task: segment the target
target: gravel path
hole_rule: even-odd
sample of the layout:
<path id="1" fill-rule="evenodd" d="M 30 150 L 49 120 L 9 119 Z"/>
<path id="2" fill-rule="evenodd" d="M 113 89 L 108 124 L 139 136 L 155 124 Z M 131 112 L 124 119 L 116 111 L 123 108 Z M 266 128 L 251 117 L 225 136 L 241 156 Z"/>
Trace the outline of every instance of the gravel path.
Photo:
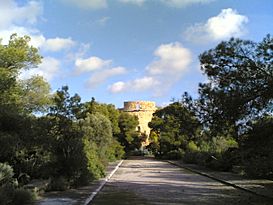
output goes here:
<path id="1" fill-rule="evenodd" d="M 95 198 L 91 204 L 100 205 L 119 205 L 128 204 L 132 205 L 165 204 L 187 204 L 222 205 L 235 204 L 246 205 L 268 205 L 273 203 L 259 197 L 220 183 L 208 178 L 177 167 L 168 163 L 147 158 L 136 158 L 129 160 L 125 160 L 122 165 L 102 190 Z"/>

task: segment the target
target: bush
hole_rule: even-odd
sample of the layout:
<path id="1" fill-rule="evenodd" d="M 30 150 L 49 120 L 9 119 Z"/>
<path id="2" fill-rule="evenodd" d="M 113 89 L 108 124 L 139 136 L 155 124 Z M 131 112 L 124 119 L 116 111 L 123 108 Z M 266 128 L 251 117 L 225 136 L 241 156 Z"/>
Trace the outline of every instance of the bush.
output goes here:
<path id="1" fill-rule="evenodd" d="M 108 157 L 109 161 L 114 161 L 120 159 L 122 159 L 124 157 L 125 153 L 124 148 L 118 141 L 114 140 L 113 139 L 113 143 L 110 146 L 108 152 Z"/>
<path id="2" fill-rule="evenodd" d="M 52 178 L 50 183 L 49 186 L 49 190 L 52 191 L 63 191 L 68 189 L 69 187 L 69 183 L 67 179 L 61 176 L 61 177 Z"/>
<path id="3" fill-rule="evenodd" d="M 181 149 L 177 150 L 173 150 L 167 153 L 165 157 L 168 159 L 176 160 L 178 159 L 182 159 L 182 158 L 184 155 L 184 151 Z"/>
<path id="4" fill-rule="evenodd" d="M 13 180 L 13 175 L 14 175 L 12 167 L 10 165 L 2 163 L 0 163 L 0 186 L 5 186 L 5 185 L 13 183 L 14 179 Z"/>
<path id="5" fill-rule="evenodd" d="M 32 203 L 34 199 L 34 195 L 29 191 L 28 190 L 20 189 L 17 188 L 12 185 L 7 185 L 0 188 L 0 205 L 27 205 Z"/>
<path id="6" fill-rule="evenodd" d="M 0 205 L 7 205 L 12 203 L 12 199 L 14 195 L 14 187 L 11 185 L 4 185 L 6 186 L 2 186 L 0 189 Z"/>
<path id="7" fill-rule="evenodd" d="M 97 145 L 93 142 L 91 142 L 87 139 L 85 137 L 84 142 L 84 151 L 86 156 L 87 162 L 87 170 L 88 170 L 90 175 L 90 179 L 97 179 L 105 176 L 105 166 L 100 159 L 97 153 L 98 153 L 98 149 Z"/>
<path id="8" fill-rule="evenodd" d="M 210 160 L 206 165 L 206 167 L 210 168 L 214 170 L 221 171 L 229 171 L 231 168 L 232 167 L 228 164 L 226 162 L 223 158 L 223 155 L 220 153 L 215 153 L 213 156 L 212 154 Z"/>
<path id="9" fill-rule="evenodd" d="M 273 179 L 273 148 L 272 150 L 273 144 L 273 117 L 266 116 L 260 119 L 255 122 L 251 127 L 244 137 L 240 144 L 242 152 L 243 163 L 245 167 L 245 171 L 248 175 L 256 177 L 266 178 Z"/>
<path id="10" fill-rule="evenodd" d="M 190 163 L 195 164 L 197 163 L 197 154 L 199 153 L 195 152 L 186 152 L 183 157 L 183 161 L 186 163 Z"/>
<path id="11" fill-rule="evenodd" d="M 34 198 L 34 196 L 30 191 L 22 189 L 16 189 L 14 192 L 14 196 L 12 201 L 12 205 L 24 205 L 31 204 L 33 202 Z"/>
<path id="12" fill-rule="evenodd" d="M 190 141 L 187 146 L 187 150 L 190 152 L 195 152 L 199 151 L 199 149 L 197 145 L 192 141 Z"/>

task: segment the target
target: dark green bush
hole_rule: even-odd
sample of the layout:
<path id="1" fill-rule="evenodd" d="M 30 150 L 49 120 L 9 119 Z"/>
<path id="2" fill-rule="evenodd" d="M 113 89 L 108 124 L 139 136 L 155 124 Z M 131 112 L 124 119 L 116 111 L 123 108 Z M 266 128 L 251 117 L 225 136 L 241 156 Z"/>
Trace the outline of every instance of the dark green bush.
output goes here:
<path id="1" fill-rule="evenodd" d="M 166 154 L 167 159 L 174 159 L 172 160 L 182 159 L 183 155 L 184 155 L 184 151 L 180 150 L 173 150 L 169 152 Z"/>
<path id="2" fill-rule="evenodd" d="M 14 179 L 13 180 L 13 175 L 14 175 L 12 167 L 10 165 L 2 163 L 0 163 L 0 187 L 9 184 L 13 183 Z"/>
<path id="3" fill-rule="evenodd" d="M 34 195 L 29 191 L 28 190 L 20 189 L 17 188 L 12 185 L 7 185 L 5 186 L 0 188 L 0 205 L 27 205 L 32 203 L 34 199 Z"/>
<path id="4" fill-rule="evenodd" d="M 52 191 L 63 191 L 68 189 L 69 187 L 69 183 L 67 179 L 61 176 L 60 177 L 52 178 L 49 186 L 49 190 Z"/>
<path id="5" fill-rule="evenodd" d="M 22 189 L 15 189 L 14 192 L 14 196 L 12 201 L 12 205 L 25 205 L 32 204 L 33 200 L 33 195 L 30 191 Z"/>
<path id="6" fill-rule="evenodd" d="M 264 117 L 258 120 L 251 125 L 251 129 L 247 132 L 240 144 L 241 145 L 243 165 L 245 166 L 245 171 L 248 175 L 256 177 L 261 177 L 266 178 L 273 179 L 273 148 L 272 150 L 273 144 L 273 118 L 268 116 L 269 117 Z"/>
<path id="7" fill-rule="evenodd" d="M 186 163 L 197 163 L 197 156 L 198 152 L 186 152 L 183 157 L 183 161 Z"/>

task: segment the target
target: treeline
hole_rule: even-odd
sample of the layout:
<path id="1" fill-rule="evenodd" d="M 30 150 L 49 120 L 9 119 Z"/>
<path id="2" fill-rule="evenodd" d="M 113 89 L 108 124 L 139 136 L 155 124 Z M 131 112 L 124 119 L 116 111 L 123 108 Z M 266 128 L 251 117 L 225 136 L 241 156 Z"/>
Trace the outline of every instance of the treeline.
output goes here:
<path id="1" fill-rule="evenodd" d="M 82 103 L 79 94 L 71 95 L 68 86 L 64 86 L 54 93 L 50 93 L 50 86 L 41 76 L 35 76 L 26 80 L 20 80 L 18 76 L 24 69 L 28 69 L 38 66 L 42 58 L 38 53 L 38 49 L 29 45 L 30 38 L 12 35 L 7 46 L 0 44 L 0 204 L 25 204 L 33 200 L 33 195 L 22 188 L 33 179 L 42 179 L 49 180 L 48 190 L 62 190 L 86 184 L 92 180 L 104 176 L 106 167 L 109 162 L 123 157 L 125 153 L 140 147 L 139 136 L 135 129 L 138 123 L 138 119 L 125 113 L 120 112 L 112 104 L 103 104 L 96 102 L 94 98 L 88 102 Z"/>
<path id="2" fill-rule="evenodd" d="M 251 41 L 231 38 L 229 41 L 222 42 L 212 49 L 204 52 L 199 57 L 202 71 L 207 78 L 206 83 L 199 83 L 199 97 L 195 100 L 187 93 L 183 94 L 181 99 L 177 100 L 168 106 L 155 112 L 152 122 L 148 125 L 153 129 L 150 138 L 152 142 L 149 147 L 158 157 L 182 159 L 186 162 L 195 163 L 212 168 L 220 170 L 226 170 L 237 169 L 240 173 L 245 173 L 251 176 L 268 178 L 273 179 L 273 66 L 273 39 L 269 34 L 260 42 L 256 43 Z"/>

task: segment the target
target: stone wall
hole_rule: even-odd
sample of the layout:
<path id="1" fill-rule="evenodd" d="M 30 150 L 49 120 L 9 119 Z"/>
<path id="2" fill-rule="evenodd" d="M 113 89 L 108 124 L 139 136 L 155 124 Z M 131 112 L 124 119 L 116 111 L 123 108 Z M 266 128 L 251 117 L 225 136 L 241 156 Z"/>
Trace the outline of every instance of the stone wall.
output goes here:
<path id="1" fill-rule="evenodd" d="M 139 124 L 137 128 L 137 130 L 141 132 L 142 133 L 144 133 L 149 136 L 150 132 L 150 128 L 148 127 L 148 123 L 151 121 L 153 114 L 156 110 L 155 102 L 147 101 L 127 101 L 129 102 L 124 102 L 124 106 L 123 111 L 129 113 L 129 114 L 137 116 L 139 120 Z"/>

